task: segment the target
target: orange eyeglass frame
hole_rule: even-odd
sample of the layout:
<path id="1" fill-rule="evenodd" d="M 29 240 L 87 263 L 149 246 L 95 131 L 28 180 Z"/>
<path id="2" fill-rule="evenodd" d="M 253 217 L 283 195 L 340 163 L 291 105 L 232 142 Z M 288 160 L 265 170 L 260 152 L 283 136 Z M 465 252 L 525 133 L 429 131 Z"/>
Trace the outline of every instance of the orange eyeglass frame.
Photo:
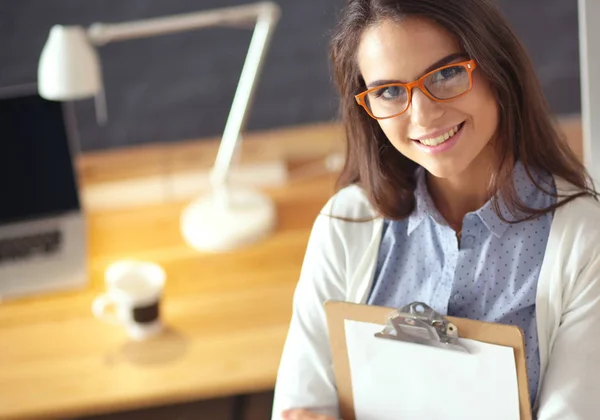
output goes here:
<path id="1" fill-rule="evenodd" d="M 421 77 L 417 80 L 413 82 L 405 84 L 403 83 L 394 83 L 377 86 L 355 95 L 355 98 L 358 104 L 363 107 L 370 117 L 379 120 L 392 118 L 400 115 L 406 112 L 412 101 L 412 92 L 413 88 L 417 87 L 429 98 L 437 102 L 448 102 L 459 98 L 470 92 L 473 86 L 472 73 L 477 67 L 476 61 L 472 59 L 467 61 L 446 65 L 431 71 Z M 464 93 L 449 99 L 439 99 L 433 96 L 423 85 L 426 78 L 435 73 L 441 70 L 457 66 L 462 66 L 467 69 L 469 76 L 469 87 Z M 366 103 L 365 96 L 371 92 L 392 86 L 401 86 L 405 87 L 408 93 L 408 99 L 406 108 L 402 112 L 386 117 L 377 117 L 372 114 Z"/>

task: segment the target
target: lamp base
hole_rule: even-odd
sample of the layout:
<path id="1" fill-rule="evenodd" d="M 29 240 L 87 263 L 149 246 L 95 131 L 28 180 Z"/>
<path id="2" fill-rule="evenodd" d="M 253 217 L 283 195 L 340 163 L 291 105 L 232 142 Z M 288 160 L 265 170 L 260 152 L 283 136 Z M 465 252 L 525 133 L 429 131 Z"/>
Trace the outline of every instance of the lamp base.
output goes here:
<path id="1" fill-rule="evenodd" d="M 265 237 L 273 230 L 276 220 L 276 213 L 274 204 L 269 197 L 251 190 L 230 188 L 227 189 L 228 205 L 224 205 L 217 195 L 213 194 L 196 199 L 185 208 L 181 216 L 181 232 L 186 242 L 196 250 L 210 252 L 219 252 L 231 250 L 257 241 Z"/>

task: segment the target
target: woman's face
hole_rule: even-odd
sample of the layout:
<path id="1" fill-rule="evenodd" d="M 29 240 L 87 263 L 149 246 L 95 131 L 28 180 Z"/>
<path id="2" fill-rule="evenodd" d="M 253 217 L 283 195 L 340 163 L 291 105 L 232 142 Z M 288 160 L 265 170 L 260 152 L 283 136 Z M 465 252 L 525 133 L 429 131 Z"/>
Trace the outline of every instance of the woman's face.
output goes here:
<path id="1" fill-rule="evenodd" d="M 496 131 L 498 123 L 498 109 L 494 95 L 478 69 L 473 71 L 473 86 L 471 91 L 462 97 L 446 102 L 437 102 L 427 97 L 418 87 L 412 90 L 412 101 L 405 113 L 395 117 L 378 121 L 386 136 L 396 149 L 408 158 L 422 166 L 431 174 L 440 178 L 452 178 L 470 169 L 467 173 L 474 174 L 473 169 L 489 169 L 494 155 L 491 140 Z M 467 61 L 469 57 L 455 55 L 462 52 L 456 38 L 440 26 L 425 20 L 412 18 L 405 20 L 400 24 L 389 19 L 367 29 L 363 34 L 357 54 L 359 68 L 366 85 L 370 88 L 380 80 L 408 83 L 416 80 L 432 69 L 448 64 Z M 457 134 L 451 135 L 457 127 L 461 127 Z M 388 97 L 395 92 L 387 92 Z M 445 132 L 449 136 L 446 141 Z"/>

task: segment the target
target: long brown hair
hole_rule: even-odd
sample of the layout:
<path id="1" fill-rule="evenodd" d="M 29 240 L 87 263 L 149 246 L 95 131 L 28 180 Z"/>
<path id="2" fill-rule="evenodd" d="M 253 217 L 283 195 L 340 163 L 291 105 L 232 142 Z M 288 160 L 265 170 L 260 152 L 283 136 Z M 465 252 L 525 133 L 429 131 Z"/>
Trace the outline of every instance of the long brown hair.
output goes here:
<path id="1" fill-rule="evenodd" d="M 478 69 L 488 81 L 498 101 L 500 114 L 496 137 L 499 142 L 499 164 L 490 182 L 490 191 L 499 192 L 493 199 L 494 207 L 499 216 L 506 221 L 499 209 L 497 196 L 502 195 L 511 214 L 525 215 L 520 220 L 530 219 L 556 208 L 577 197 L 584 195 L 596 196 L 590 176 L 559 133 L 557 127 L 529 58 L 504 17 L 490 0 L 349 0 L 332 38 L 330 52 L 333 68 L 334 81 L 341 96 L 341 117 L 344 124 L 347 144 L 345 165 L 338 180 L 338 189 L 356 183 L 364 189 L 370 202 L 381 216 L 396 220 L 405 218 L 412 212 L 415 204 L 414 191 L 416 185 L 415 172 L 417 164 L 404 156 L 391 145 L 376 120 L 372 119 L 355 103 L 354 96 L 367 88 L 357 66 L 356 54 L 363 30 L 385 19 L 392 19 L 399 22 L 409 17 L 425 18 L 437 23 L 456 36 L 465 52 L 478 63 Z M 526 206 L 516 194 L 512 178 L 515 163 L 518 159 L 522 162 L 530 179 L 540 188 L 550 194 L 550 187 L 539 185 L 531 171 L 541 171 L 562 178 L 576 187 L 578 192 L 567 196 L 555 194 L 563 199 L 547 209 L 536 209 Z"/>

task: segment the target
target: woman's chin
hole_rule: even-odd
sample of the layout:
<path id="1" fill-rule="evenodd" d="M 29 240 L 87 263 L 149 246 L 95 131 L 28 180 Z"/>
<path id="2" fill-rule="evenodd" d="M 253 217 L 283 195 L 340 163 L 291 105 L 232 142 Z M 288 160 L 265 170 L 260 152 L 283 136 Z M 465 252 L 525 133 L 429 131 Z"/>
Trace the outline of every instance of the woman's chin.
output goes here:
<path id="1" fill-rule="evenodd" d="M 463 172 L 468 165 L 468 162 L 465 162 L 464 156 L 456 156 L 456 158 L 450 158 L 440 159 L 437 157 L 431 157 L 424 159 L 419 159 L 421 160 L 416 162 L 425 169 L 431 175 L 438 178 L 453 178 Z"/>
<path id="2" fill-rule="evenodd" d="M 457 176 L 461 173 L 463 168 L 459 168 L 458 165 L 445 165 L 436 164 L 432 165 L 422 165 L 427 172 L 431 175 L 437 178 L 452 178 Z"/>

